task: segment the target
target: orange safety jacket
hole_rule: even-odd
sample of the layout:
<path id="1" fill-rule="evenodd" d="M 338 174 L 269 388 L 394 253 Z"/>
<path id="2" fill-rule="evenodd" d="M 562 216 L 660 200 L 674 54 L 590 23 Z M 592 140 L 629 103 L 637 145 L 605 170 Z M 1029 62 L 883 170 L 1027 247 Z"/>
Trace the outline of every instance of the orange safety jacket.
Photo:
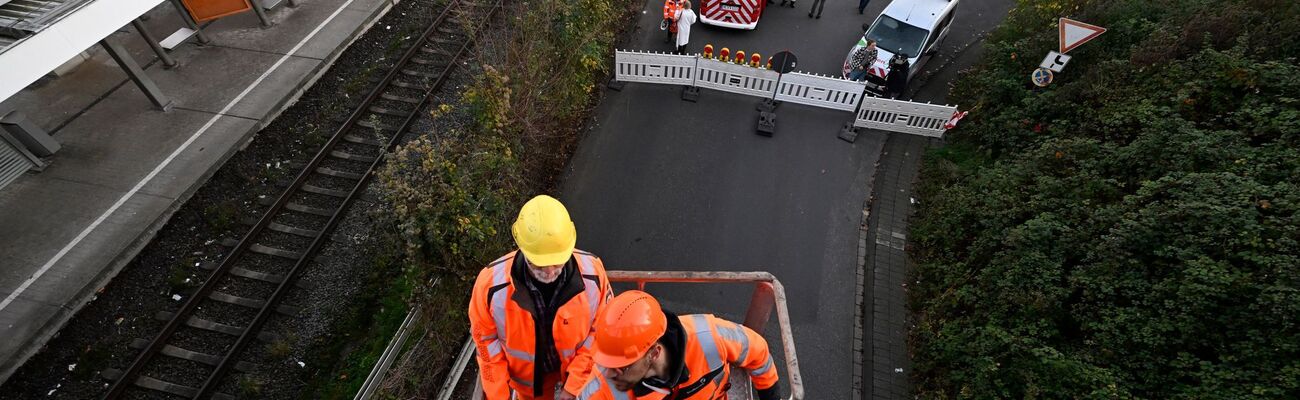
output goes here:
<path id="1" fill-rule="evenodd" d="M 682 7 L 678 0 L 665 0 L 663 8 L 663 19 L 671 21 L 669 25 L 669 31 L 674 33 L 678 31 L 676 21 L 678 11 L 680 11 Z"/>
<path id="2" fill-rule="evenodd" d="M 670 395 L 654 393 L 639 398 L 633 392 L 619 392 L 607 381 L 604 368 L 597 366 L 597 371 L 577 395 L 577 400 L 640 400 L 668 398 L 678 400 L 704 400 L 727 399 L 726 391 L 729 387 L 730 365 L 734 364 L 747 371 L 756 389 L 763 390 L 771 388 L 778 383 L 778 375 L 766 341 L 763 337 L 749 328 L 708 314 L 678 316 L 685 334 L 685 345 L 681 357 L 688 377 L 679 380 Z"/>
<path id="3" fill-rule="evenodd" d="M 590 253 L 576 249 L 566 269 L 576 263 L 578 273 L 557 289 L 556 296 L 570 296 L 559 300 L 552 328 L 554 347 L 559 353 L 561 377 L 534 376 L 536 348 L 535 304 L 529 291 L 521 281 L 516 288 L 516 280 L 523 279 L 525 264 L 515 267 L 516 250 L 493 262 L 479 273 L 473 290 L 468 312 L 483 388 L 489 400 L 509 400 L 512 390 L 519 399 L 533 399 L 534 389 L 545 382 L 557 381 L 568 393 L 576 393 L 589 378 L 594 364 L 591 358 L 592 325 L 599 309 L 613 295 L 602 261 Z M 543 387 L 544 392 L 540 398 L 550 398 L 554 393 Z"/>

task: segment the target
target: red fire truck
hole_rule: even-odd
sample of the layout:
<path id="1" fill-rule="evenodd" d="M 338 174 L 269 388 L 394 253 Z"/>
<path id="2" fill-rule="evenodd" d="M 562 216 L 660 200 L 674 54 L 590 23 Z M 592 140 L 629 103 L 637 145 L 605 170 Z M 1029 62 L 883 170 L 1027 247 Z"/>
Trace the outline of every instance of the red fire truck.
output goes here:
<path id="1" fill-rule="evenodd" d="M 766 6 L 767 0 L 700 0 L 700 20 L 707 24 L 731 28 L 751 30 L 755 28 Z"/>

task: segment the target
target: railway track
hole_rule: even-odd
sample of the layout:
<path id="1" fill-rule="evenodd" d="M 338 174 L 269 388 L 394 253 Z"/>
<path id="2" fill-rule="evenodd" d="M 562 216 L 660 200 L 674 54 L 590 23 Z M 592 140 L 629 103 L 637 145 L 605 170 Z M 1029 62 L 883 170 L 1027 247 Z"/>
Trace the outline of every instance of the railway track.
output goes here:
<path id="1" fill-rule="evenodd" d="M 219 262 L 204 265 L 212 274 L 175 312 L 162 312 L 154 317 L 167 322 L 153 339 L 138 338 L 130 346 L 140 351 L 126 370 L 108 369 L 101 375 L 111 382 L 102 399 L 156 397 L 202 399 L 233 399 L 237 396 L 224 392 L 230 372 L 249 372 L 256 366 L 240 360 L 241 353 L 256 341 L 275 341 L 276 335 L 261 330 L 274 313 L 295 316 L 300 310 L 282 303 L 307 265 L 312 263 L 351 204 L 360 196 L 373 173 L 384 161 L 383 155 L 394 148 L 402 135 L 420 116 L 430 97 L 440 89 L 477 36 L 501 7 L 501 0 L 448 0 L 447 5 L 389 72 L 361 102 L 329 140 L 276 199 L 263 203 L 268 206 L 242 239 L 227 241 L 231 248 Z"/>

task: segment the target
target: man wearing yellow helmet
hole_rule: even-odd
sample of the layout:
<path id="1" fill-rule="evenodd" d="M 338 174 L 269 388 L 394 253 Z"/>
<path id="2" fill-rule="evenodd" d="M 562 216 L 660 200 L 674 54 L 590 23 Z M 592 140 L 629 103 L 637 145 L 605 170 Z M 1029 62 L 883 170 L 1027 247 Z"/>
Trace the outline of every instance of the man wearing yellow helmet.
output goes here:
<path id="1" fill-rule="evenodd" d="M 511 398 L 511 392 L 517 399 L 572 399 L 592 373 L 592 328 L 595 317 L 612 292 L 601 260 L 590 253 L 576 249 L 576 230 L 565 207 L 551 196 L 540 195 L 525 203 L 512 227 L 512 235 L 519 249 L 509 253 L 484 268 L 477 277 L 468 311 L 471 334 L 476 346 L 480 377 L 487 399 L 502 400 Z"/>

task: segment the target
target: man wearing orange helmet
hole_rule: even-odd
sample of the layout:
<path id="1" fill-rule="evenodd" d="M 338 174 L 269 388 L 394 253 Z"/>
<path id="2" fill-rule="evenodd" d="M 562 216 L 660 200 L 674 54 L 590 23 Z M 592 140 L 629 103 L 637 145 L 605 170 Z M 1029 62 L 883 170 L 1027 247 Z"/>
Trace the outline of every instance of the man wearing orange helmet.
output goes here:
<path id="1" fill-rule="evenodd" d="M 777 400 L 780 394 L 777 372 L 765 339 L 747 327 L 706 314 L 677 316 L 662 309 L 655 298 L 644 292 L 633 290 L 622 293 L 610 300 L 597 318 L 593 359 L 597 365 L 597 372 L 578 394 L 578 400 L 627 400 L 657 398 L 680 400 L 697 399 L 726 399 L 732 363 L 746 370 L 761 400 Z"/>
<path id="2" fill-rule="evenodd" d="M 598 311 L 611 295 L 612 291 L 601 260 L 590 253 L 575 249 L 576 231 L 567 211 L 559 201 L 549 196 L 539 195 L 525 204 L 512 228 L 512 235 L 519 248 L 498 259 L 482 270 L 477 277 L 469 307 L 470 331 L 475 344 L 481 382 L 487 399 L 494 400 L 519 399 L 550 399 L 571 400 L 592 375 L 592 326 Z"/>

